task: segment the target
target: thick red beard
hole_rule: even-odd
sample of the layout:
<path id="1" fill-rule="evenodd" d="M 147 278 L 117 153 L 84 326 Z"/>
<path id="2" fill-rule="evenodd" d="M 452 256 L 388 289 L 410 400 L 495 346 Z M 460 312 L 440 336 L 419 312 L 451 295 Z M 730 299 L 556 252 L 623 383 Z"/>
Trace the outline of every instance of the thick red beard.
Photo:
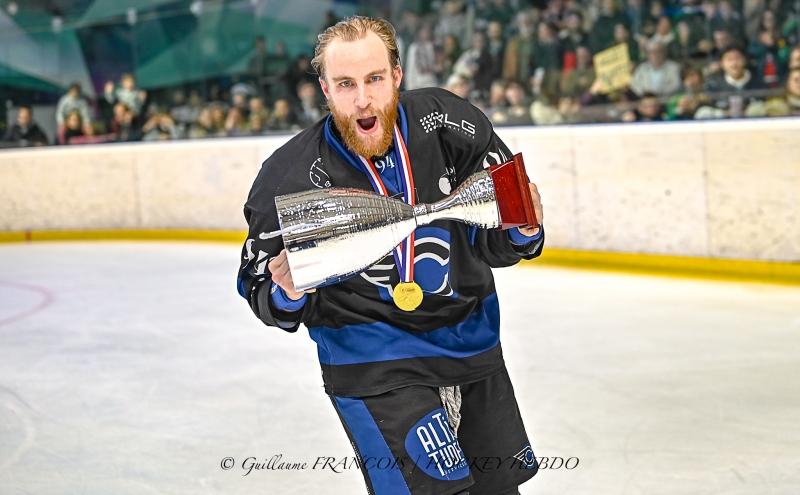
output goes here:
<path id="1" fill-rule="evenodd" d="M 392 144 L 393 140 L 393 129 L 398 116 L 399 92 L 395 87 L 392 100 L 386 108 L 372 110 L 377 117 L 381 127 L 381 135 L 363 136 L 357 128 L 359 115 L 346 115 L 338 110 L 330 98 L 327 103 L 333 116 L 334 122 L 341 135 L 345 145 L 358 155 L 370 158 L 383 156 Z"/>

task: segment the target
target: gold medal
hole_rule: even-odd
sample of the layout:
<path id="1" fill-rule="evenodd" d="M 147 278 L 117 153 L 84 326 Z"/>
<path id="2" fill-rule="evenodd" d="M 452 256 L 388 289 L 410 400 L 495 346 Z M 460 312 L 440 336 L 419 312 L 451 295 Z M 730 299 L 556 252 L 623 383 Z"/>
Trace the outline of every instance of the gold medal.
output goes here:
<path id="1" fill-rule="evenodd" d="M 420 286 L 417 283 L 413 282 L 400 282 L 394 289 L 393 298 L 397 307 L 405 311 L 412 311 L 420 305 L 423 299 L 423 292 Z"/>

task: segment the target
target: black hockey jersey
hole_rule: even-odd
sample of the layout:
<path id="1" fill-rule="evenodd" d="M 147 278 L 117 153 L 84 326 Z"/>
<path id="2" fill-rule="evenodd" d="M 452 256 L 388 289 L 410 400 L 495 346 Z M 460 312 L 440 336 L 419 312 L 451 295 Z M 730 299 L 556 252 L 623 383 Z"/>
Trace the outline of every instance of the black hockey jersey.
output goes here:
<path id="1" fill-rule="evenodd" d="M 357 276 L 307 295 L 305 307 L 295 312 L 278 311 L 270 302 L 271 279 L 267 263 L 283 249 L 281 237 L 261 240 L 259 234 L 279 229 L 274 197 L 316 188 L 351 187 L 372 191 L 367 175 L 348 161 L 325 139 L 325 130 L 339 136 L 329 120 L 324 119 L 291 139 L 266 160 L 252 187 L 244 211 L 250 230 L 243 249 L 237 289 L 263 323 L 292 332 L 303 322 L 317 345 L 326 393 L 338 396 L 360 397 L 374 395 L 408 385 L 449 386 L 481 380 L 499 371 L 504 363 L 499 340 L 500 314 L 491 268 L 507 266 L 540 255 L 545 236 L 525 246 L 513 245 L 505 231 L 479 229 L 454 221 L 437 221 L 415 231 L 415 280 L 425 292 L 422 304 L 412 312 L 402 311 L 393 304 L 392 293 L 400 278 L 391 254 Z M 471 175 L 493 164 L 505 162 L 513 155 L 492 130 L 491 124 L 480 110 L 446 90 L 431 88 L 401 93 L 400 125 L 404 130 L 418 202 L 431 203 L 441 200 Z"/>

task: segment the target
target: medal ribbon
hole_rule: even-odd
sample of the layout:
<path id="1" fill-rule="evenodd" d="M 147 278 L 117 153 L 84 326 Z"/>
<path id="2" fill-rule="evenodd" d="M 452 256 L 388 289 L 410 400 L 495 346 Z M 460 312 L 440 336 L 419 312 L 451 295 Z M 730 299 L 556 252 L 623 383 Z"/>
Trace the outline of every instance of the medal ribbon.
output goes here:
<path id="1" fill-rule="evenodd" d="M 395 123 L 393 131 L 394 152 L 396 163 L 400 173 L 401 185 L 405 202 L 413 206 L 415 202 L 415 192 L 413 176 L 406 146 L 398 125 Z M 401 282 L 412 282 L 414 277 L 414 234 L 413 232 L 396 247 L 393 252 L 400 276 Z M 370 159 L 359 155 L 358 162 L 362 169 L 369 179 L 376 192 L 388 197 L 389 193 L 380 176 L 374 164 Z"/>

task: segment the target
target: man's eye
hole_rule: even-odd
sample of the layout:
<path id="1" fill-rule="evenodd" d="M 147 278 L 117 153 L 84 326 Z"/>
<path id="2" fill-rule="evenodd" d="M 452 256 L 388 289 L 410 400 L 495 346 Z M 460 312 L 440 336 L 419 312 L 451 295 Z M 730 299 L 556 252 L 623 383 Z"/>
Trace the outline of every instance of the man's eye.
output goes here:
<path id="1" fill-rule="evenodd" d="M 340 85 L 341 87 L 346 88 L 351 86 L 351 82 L 347 81 L 344 81 L 340 83 Z"/>
<path id="2" fill-rule="evenodd" d="M 372 76 L 370 79 L 371 82 L 378 82 L 381 78 L 381 76 Z"/>

